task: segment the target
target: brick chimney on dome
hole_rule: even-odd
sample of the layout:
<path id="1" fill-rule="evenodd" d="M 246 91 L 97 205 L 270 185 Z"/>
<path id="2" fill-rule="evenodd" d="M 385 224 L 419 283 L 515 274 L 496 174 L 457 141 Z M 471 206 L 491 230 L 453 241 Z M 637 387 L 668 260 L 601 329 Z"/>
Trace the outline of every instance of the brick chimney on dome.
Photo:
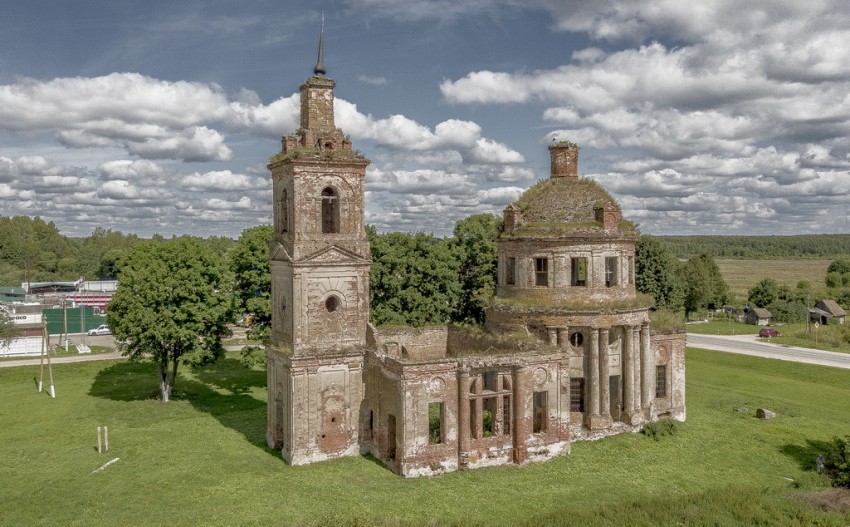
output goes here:
<path id="1" fill-rule="evenodd" d="M 551 178 L 561 178 L 578 179 L 578 157 L 579 149 L 578 145 L 568 141 L 561 141 L 559 142 L 553 142 L 549 147 L 551 162 Z"/>

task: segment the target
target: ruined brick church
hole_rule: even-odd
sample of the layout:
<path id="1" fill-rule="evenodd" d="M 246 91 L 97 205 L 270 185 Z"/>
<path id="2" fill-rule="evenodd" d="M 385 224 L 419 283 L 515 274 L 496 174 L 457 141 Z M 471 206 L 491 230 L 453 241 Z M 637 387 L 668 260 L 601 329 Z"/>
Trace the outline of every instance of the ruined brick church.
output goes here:
<path id="1" fill-rule="evenodd" d="M 334 81 L 325 76 L 321 40 L 314 75 L 300 86 L 300 128 L 282 139 L 282 149 L 268 164 L 273 180 L 274 228 L 270 266 L 272 278 L 272 337 L 268 352 L 268 444 L 294 465 L 369 453 L 394 472 L 409 477 L 504 464 L 542 461 L 570 453 L 570 442 L 635 430 L 662 416 L 685 419 L 684 333 L 658 334 L 650 329 L 650 302 L 634 288 L 636 230 L 604 188 L 578 176 L 578 146 L 567 141 L 550 144 L 551 174 L 504 210 L 504 227 L 498 240 L 498 282 L 496 298 L 487 311 L 485 328 L 475 330 L 446 327 L 382 329 L 369 323 L 369 290 L 370 250 L 364 223 L 364 179 L 368 163 L 334 122 Z"/>

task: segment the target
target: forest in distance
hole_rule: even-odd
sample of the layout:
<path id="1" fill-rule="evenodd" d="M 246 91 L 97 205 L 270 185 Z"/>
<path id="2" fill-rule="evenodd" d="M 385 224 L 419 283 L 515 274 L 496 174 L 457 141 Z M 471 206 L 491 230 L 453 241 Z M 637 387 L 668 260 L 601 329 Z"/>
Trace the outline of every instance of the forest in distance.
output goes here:
<path id="1" fill-rule="evenodd" d="M 841 305 L 850 305 L 850 235 L 806 235 L 802 236 L 684 236 L 670 237 L 641 236 L 636 245 L 635 285 L 638 292 L 651 296 L 655 307 L 689 317 L 731 302 L 746 303 L 756 282 L 749 283 L 740 291 L 731 290 L 714 258 L 729 259 L 734 253 L 748 269 L 761 269 L 748 277 L 772 279 L 763 266 L 746 262 L 754 260 L 836 260 L 813 276 L 795 275 L 794 280 L 765 284 L 772 294 L 768 307 L 775 311 L 776 320 L 792 322 L 804 317 L 810 297 L 835 298 Z M 204 239 L 187 235 L 169 238 L 158 235 L 147 241 L 134 235 L 98 228 L 89 237 L 73 238 L 62 235 L 56 225 L 36 217 L 0 217 L 0 286 L 20 287 L 23 282 L 120 279 L 121 269 L 153 244 L 178 244 L 188 240 L 209 254 L 208 263 L 221 270 L 224 288 L 232 298 L 233 315 L 253 313 L 259 328 L 267 329 L 271 317 L 270 304 L 269 251 L 273 233 L 270 224 L 246 228 L 237 240 L 217 235 Z M 476 214 L 458 221 L 451 236 L 440 238 L 426 233 L 380 233 L 368 225 L 367 234 L 371 245 L 370 298 L 370 318 L 374 324 L 400 324 L 417 326 L 448 323 L 481 324 L 487 307 L 494 299 L 497 263 L 496 246 L 502 219 L 492 214 Z M 261 341 L 265 336 L 263 330 L 256 335 Z"/>
<path id="2" fill-rule="evenodd" d="M 805 235 L 751 235 L 747 236 L 735 235 L 700 235 L 654 236 L 666 244 L 669 250 L 679 259 L 688 259 L 704 252 L 716 258 L 733 259 L 827 259 L 847 258 L 850 254 L 850 234 L 807 234 Z"/>
<path id="3" fill-rule="evenodd" d="M 131 248 L 143 239 L 135 235 L 98 227 L 88 237 L 69 237 L 61 234 L 59 227 L 38 217 L 32 218 L 24 216 L 10 217 L 0 216 L 0 286 L 18 286 L 25 281 L 72 281 L 83 277 L 90 280 L 115 278 L 119 261 Z M 805 235 L 775 236 L 703 235 L 650 236 L 660 241 L 677 259 L 684 260 L 703 254 L 722 259 L 831 259 L 850 258 L 850 234 L 809 234 Z M 222 236 L 210 236 L 204 240 L 214 253 L 223 256 L 237 244 L 237 240 Z M 371 235 L 412 237 L 424 236 L 435 241 L 439 239 L 429 234 L 377 233 Z M 498 227 L 500 220 L 497 216 L 493 223 Z M 153 237 L 164 240 L 163 236 L 157 235 Z"/>

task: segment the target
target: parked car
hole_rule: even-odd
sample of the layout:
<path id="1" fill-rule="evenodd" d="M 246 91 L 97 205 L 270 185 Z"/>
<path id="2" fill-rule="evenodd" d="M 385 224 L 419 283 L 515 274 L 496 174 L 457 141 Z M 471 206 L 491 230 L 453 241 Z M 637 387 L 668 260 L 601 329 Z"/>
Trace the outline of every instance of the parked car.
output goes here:
<path id="1" fill-rule="evenodd" d="M 778 331 L 776 329 L 772 328 L 765 327 L 760 329 L 759 333 L 759 337 L 763 337 L 768 338 L 773 337 L 777 337 L 780 335 Z"/>
<path id="2" fill-rule="evenodd" d="M 102 324 L 96 328 L 88 330 L 88 335 L 92 336 L 103 335 L 112 335 L 108 324 Z"/>

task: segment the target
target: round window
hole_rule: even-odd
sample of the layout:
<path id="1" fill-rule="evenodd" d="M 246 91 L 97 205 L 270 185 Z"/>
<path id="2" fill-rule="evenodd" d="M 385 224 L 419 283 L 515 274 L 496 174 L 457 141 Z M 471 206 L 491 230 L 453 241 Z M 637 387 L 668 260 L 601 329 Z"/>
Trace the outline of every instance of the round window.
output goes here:
<path id="1" fill-rule="evenodd" d="M 570 334 L 569 339 L 570 344 L 575 347 L 580 347 L 583 343 L 583 334 L 579 332 L 574 332 Z"/>
<path id="2" fill-rule="evenodd" d="M 338 298 L 334 296 L 330 296 L 325 302 L 325 305 L 328 312 L 333 312 L 337 310 L 339 306 L 339 302 Z"/>

